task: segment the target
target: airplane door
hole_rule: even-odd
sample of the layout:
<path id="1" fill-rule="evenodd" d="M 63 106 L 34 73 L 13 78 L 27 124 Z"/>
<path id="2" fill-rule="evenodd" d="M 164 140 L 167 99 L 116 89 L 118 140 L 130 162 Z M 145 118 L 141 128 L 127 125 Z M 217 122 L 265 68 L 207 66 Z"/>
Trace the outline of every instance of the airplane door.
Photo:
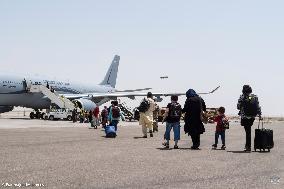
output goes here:
<path id="1" fill-rule="evenodd" d="M 22 82 L 23 86 L 23 88 L 26 92 L 28 89 L 28 87 L 26 79 L 25 78 Z"/>
<path id="2" fill-rule="evenodd" d="M 32 81 L 31 80 L 27 81 L 25 78 L 22 83 L 23 83 L 23 88 L 25 91 L 29 91 L 30 87 L 31 89 Z"/>

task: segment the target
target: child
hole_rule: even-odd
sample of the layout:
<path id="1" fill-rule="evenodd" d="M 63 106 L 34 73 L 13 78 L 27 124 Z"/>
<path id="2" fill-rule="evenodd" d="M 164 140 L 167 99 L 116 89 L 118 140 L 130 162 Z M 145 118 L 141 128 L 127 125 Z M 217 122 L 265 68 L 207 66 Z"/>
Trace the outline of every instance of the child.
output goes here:
<path id="1" fill-rule="evenodd" d="M 175 95 L 171 97 L 171 103 L 168 104 L 167 107 L 166 111 L 164 115 L 164 119 L 163 122 L 166 121 L 166 129 L 165 133 L 164 138 L 166 141 L 164 144 L 166 149 L 169 149 L 170 133 L 172 128 L 173 128 L 174 134 L 174 140 L 175 142 L 174 149 L 178 149 L 178 142 L 180 139 L 180 122 L 182 110 L 181 106 L 178 102 L 178 96 L 175 96 Z"/>
<path id="2" fill-rule="evenodd" d="M 221 136 L 222 144 L 222 145 L 221 149 L 224 150 L 226 149 L 225 142 L 225 131 L 228 126 L 228 120 L 226 116 L 225 115 L 225 109 L 224 107 L 220 107 L 218 110 L 218 115 L 214 120 L 216 123 L 217 121 L 215 136 L 215 144 L 212 145 L 213 150 L 214 149 L 218 148 L 217 147 L 219 136 Z"/>

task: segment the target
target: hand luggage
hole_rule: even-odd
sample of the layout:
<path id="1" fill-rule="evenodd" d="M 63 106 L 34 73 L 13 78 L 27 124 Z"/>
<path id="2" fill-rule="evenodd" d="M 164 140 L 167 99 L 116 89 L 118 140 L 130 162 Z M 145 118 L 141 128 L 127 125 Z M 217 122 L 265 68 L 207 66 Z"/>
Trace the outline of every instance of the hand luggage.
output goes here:
<path id="1" fill-rule="evenodd" d="M 269 153 L 271 148 L 272 149 L 274 147 L 273 134 L 273 130 L 264 128 L 263 125 L 263 121 L 260 121 L 259 121 L 258 125 L 258 129 L 255 129 L 254 149 L 256 152 L 256 150 L 265 151 L 267 149 Z M 260 130 L 260 122 L 262 123 L 262 127 Z"/>
<path id="2" fill-rule="evenodd" d="M 118 135 L 116 135 L 115 127 L 113 126 L 106 126 L 105 129 L 106 137 L 109 138 L 114 138 Z"/>

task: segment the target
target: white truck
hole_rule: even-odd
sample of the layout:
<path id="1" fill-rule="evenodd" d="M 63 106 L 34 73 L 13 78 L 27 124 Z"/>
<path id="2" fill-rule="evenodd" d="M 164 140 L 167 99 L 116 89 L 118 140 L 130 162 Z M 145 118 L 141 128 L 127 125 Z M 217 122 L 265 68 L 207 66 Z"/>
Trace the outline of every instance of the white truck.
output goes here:
<path id="1" fill-rule="evenodd" d="M 46 113 L 45 118 L 46 120 L 50 119 L 48 120 L 57 120 L 62 119 L 70 121 L 72 121 L 72 112 L 71 110 L 63 109 L 53 109 Z"/>

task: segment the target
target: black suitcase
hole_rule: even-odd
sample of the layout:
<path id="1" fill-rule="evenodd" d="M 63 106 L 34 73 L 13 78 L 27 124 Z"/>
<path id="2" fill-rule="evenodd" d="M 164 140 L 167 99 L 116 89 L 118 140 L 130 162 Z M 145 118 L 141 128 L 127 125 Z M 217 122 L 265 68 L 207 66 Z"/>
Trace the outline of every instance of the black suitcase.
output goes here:
<path id="1" fill-rule="evenodd" d="M 261 122 L 262 124 L 262 128 L 260 129 L 260 122 L 259 120 L 258 129 L 255 129 L 254 149 L 256 152 L 256 150 L 265 151 L 267 149 L 269 153 L 271 148 L 272 149 L 274 147 L 273 134 L 273 130 L 264 128 L 263 125 L 263 121 Z"/>

